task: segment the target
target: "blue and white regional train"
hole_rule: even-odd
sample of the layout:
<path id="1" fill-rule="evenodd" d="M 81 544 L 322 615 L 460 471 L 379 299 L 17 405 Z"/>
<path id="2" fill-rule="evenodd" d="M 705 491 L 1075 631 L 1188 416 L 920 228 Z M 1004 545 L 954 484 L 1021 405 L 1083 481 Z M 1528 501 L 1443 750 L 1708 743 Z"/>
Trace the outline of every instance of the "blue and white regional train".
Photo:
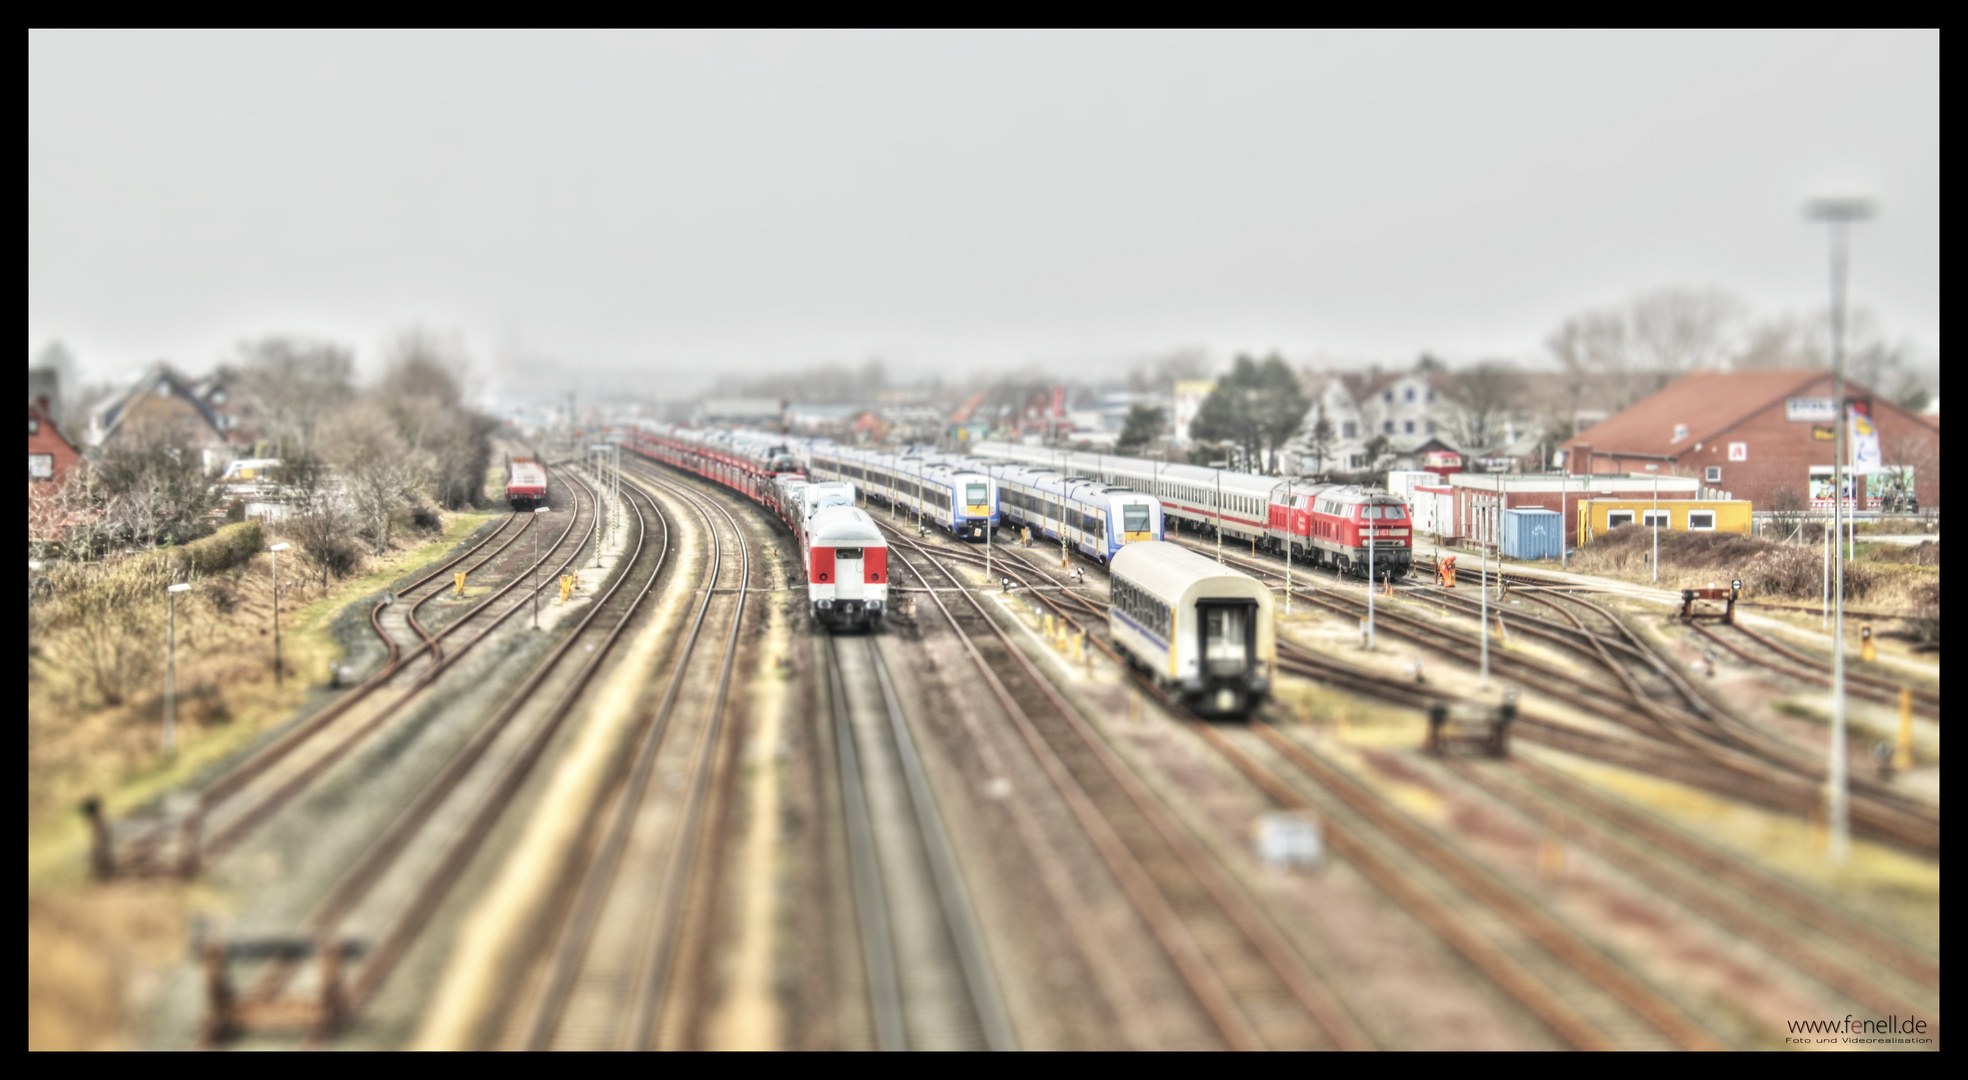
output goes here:
<path id="1" fill-rule="evenodd" d="M 994 479 L 967 467 L 963 460 L 919 452 L 886 453 L 841 446 L 825 440 L 810 444 L 807 465 L 812 477 L 856 483 L 868 496 L 904 509 L 962 539 L 981 541 L 998 525 L 998 495 Z"/>
<path id="2" fill-rule="evenodd" d="M 1123 486 L 1115 486 L 1084 477 L 1062 476 L 1053 470 L 1013 464 L 980 462 L 977 466 L 999 482 L 1001 512 L 1009 520 L 1033 530 L 1036 535 L 1056 540 L 1062 537 L 1081 552 L 1106 564 L 1126 545 L 1163 539 L 1162 505 L 1158 499 Z"/>

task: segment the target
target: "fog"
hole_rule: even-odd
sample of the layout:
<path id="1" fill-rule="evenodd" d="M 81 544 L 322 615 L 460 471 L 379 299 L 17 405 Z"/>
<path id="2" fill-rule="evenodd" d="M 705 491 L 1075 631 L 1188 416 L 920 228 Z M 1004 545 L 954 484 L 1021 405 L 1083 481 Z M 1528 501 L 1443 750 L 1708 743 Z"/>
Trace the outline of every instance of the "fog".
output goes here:
<path id="1" fill-rule="evenodd" d="M 538 379 L 690 392 L 720 375 L 880 357 L 902 379 L 1033 363 L 1096 372 L 1181 346 L 1406 363 L 1425 349 L 1455 362 L 1491 356 L 1532 359 L 1567 314 L 1671 284 L 1732 289 L 1761 310 L 1802 312 L 1825 301 L 1825 234 L 1800 214 L 1807 197 L 1848 192 L 1877 200 L 1880 216 L 1855 232 L 1852 298 L 1931 357 L 1939 353 L 1939 39 L 1932 33 L 1663 34 L 687 33 L 670 34 L 30 33 L 29 347 L 60 337 L 96 379 L 160 356 L 197 370 L 248 336 L 297 332 L 348 341 L 368 365 L 385 339 L 409 323 L 463 335 L 490 385 L 511 389 Z"/>

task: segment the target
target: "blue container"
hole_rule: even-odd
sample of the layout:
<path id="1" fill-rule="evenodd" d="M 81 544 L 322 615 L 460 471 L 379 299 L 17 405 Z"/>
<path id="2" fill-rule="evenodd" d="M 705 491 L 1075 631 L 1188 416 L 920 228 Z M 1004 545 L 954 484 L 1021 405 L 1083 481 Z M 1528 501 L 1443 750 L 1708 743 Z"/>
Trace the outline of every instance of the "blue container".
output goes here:
<path id="1" fill-rule="evenodd" d="M 1534 560 L 1559 557 L 1564 536 L 1562 515 L 1552 510 L 1527 508 L 1503 510 L 1501 525 L 1501 552 L 1504 557 L 1523 560 Z"/>

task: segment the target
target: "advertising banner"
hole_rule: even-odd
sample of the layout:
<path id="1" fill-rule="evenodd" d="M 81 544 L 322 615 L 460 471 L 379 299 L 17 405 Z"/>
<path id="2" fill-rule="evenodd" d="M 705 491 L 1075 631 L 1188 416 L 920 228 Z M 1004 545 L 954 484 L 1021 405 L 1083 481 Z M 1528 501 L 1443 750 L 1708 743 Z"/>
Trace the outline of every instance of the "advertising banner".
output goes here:
<path id="1" fill-rule="evenodd" d="M 1849 426 L 1847 436 L 1850 449 L 1850 471 L 1860 474 L 1869 474 L 1883 468 L 1883 461 L 1878 431 L 1872 420 L 1872 402 L 1868 399 L 1848 399 L 1847 408 Z"/>
<path id="2" fill-rule="evenodd" d="M 1911 513 L 1919 510 L 1915 494 L 1915 470 L 1909 466 L 1882 465 L 1872 472 L 1862 476 L 1848 469 L 1844 478 L 1847 511 L 1861 510 L 1890 513 Z M 1829 465 L 1809 467 L 1810 508 L 1814 511 L 1830 511 L 1832 507 L 1833 468 Z M 1862 481 L 1865 494 L 1865 506 L 1858 506 L 1851 500 L 1855 481 Z"/>

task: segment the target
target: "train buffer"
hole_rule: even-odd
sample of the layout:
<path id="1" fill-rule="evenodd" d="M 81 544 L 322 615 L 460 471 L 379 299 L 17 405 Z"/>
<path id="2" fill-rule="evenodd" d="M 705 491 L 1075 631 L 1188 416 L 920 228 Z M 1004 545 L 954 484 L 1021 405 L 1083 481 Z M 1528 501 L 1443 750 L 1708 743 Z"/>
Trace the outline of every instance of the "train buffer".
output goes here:
<path id="1" fill-rule="evenodd" d="M 319 1038 L 332 1033 L 348 1013 L 342 971 L 343 963 L 362 956 L 369 948 L 365 942 L 296 936 L 227 940 L 208 939 L 199 946 L 206 1003 L 202 1042 L 209 1046 L 248 1032 L 302 1031 Z M 289 995 L 243 999 L 233 985 L 232 968 L 240 962 L 263 970 L 267 963 L 297 965 L 312 958 L 318 967 L 312 980 L 295 980 L 312 984 L 309 990 Z"/>
<path id="2" fill-rule="evenodd" d="M 1517 714 L 1516 692 L 1511 690 L 1501 705 L 1491 706 L 1478 703 L 1438 704 L 1431 706 L 1428 715 L 1429 728 L 1424 750 L 1439 757 L 1459 749 L 1474 750 L 1487 756 L 1501 758 L 1509 756 L 1509 729 Z"/>
<path id="3" fill-rule="evenodd" d="M 1712 586 L 1706 588 L 1681 590 L 1682 606 L 1680 616 L 1683 621 L 1711 620 L 1733 625 L 1734 608 L 1741 592 L 1741 582 L 1738 578 L 1727 588 Z M 1719 612 L 1713 605 L 1719 602 L 1725 606 Z"/>

